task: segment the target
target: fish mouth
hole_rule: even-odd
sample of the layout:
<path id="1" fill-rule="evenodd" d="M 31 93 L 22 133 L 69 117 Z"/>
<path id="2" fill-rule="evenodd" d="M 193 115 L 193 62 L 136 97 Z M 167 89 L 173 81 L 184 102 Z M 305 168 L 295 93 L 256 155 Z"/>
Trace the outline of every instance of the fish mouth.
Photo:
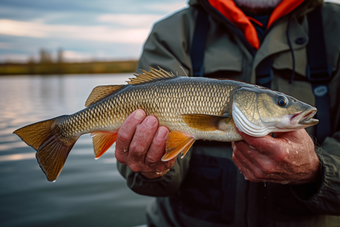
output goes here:
<path id="1" fill-rule="evenodd" d="M 295 124 L 308 125 L 314 125 L 318 123 L 319 121 L 318 119 L 314 119 L 313 116 L 316 114 L 317 110 L 316 108 L 312 108 L 307 110 L 294 114 L 291 119 L 291 123 L 295 125 Z"/>

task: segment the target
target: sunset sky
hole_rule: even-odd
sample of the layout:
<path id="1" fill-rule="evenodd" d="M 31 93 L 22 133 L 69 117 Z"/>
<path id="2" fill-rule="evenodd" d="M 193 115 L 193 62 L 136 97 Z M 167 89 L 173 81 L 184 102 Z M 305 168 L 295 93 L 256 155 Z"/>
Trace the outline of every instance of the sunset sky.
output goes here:
<path id="1" fill-rule="evenodd" d="M 154 22 L 166 17 L 179 10 L 187 6 L 187 0 L 126 0 L 122 1 L 114 0 L 71 0 L 0 0 L 0 61 L 11 60 L 17 60 L 26 61 L 30 55 L 38 59 L 38 55 L 39 49 L 43 48 L 49 51 L 55 55 L 59 48 L 63 49 L 65 58 L 69 60 L 85 60 L 96 59 L 100 60 L 125 59 L 137 59 L 140 55 L 143 44 L 147 37 Z M 331 0 L 334 2 L 340 2 L 340 0 Z"/>

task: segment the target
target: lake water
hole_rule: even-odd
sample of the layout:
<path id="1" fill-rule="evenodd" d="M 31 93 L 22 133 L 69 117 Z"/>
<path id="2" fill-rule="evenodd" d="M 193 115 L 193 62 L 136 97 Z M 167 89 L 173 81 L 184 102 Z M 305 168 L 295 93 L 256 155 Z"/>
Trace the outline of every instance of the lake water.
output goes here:
<path id="1" fill-rule="evenodd" d="M 75 75 L 53 76 L 22 76 L 0 77 L 0 226 L 4 227 L 15 226 L 65 226 L 104 226 L 131 227 L 145 224 L 145 208 L 152 198 L 135 194 L 126 186 L 126 182 L 117 170 L 114 155 L 114 147 L 110 148 L 99 160 L 94 160 L 92 144 L 90 135 L 84 135 L 77 141 L 70 154 L 62 172 L 55 183 L 48 182 L 35 159 L 35 150 L 29 147 L 16 136 L 12 132 L 18 128 L 28 124 L 66 114 L 71 114 L 83 108 L 85 101 L 93 88 L 98 85 L 111 84 L 122 84 L 133 74 L 107 74 L 103 75 Z"/>

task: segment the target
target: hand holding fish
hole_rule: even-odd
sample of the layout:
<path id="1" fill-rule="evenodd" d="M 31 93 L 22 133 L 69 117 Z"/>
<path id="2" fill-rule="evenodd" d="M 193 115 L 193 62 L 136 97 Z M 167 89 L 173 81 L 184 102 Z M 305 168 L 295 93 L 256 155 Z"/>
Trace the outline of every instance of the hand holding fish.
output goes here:
<path id="1" fill-rule="evenodd" d="M 133 172 L 139 172 L 148 179 L 154 179 L 162 176 L 174 165 L 176 158 L 166 162 L 161 161 L 161 158 L 164 154 L 166 141 L 169 131 L 165 126 L 158 127 L 158 121 L 156 117 L 152 116 L 147 116 L 143 110 L 136 110 L 126 120 L 119 131 L 117 137 L 115 154 L 118 161 L 127 165 Z"/>
<path id="2" fill-rule="evenodd" d="M 304 129 L 299 130 L 281 133 L 275 133 L 277 138 L 274 138 L 269 135 L 259 138 L 253 137 L 241 132 L 239 132 L 245 141 L 233 142 L 233 160 L 239 169 L 249 181 L 256 182 L 271 182 L 285 184 L 302 184 L 316 181 L 317 179 L 319 168 L 319 160 L 314 150 L 314 145 L 312 140 Z"/>

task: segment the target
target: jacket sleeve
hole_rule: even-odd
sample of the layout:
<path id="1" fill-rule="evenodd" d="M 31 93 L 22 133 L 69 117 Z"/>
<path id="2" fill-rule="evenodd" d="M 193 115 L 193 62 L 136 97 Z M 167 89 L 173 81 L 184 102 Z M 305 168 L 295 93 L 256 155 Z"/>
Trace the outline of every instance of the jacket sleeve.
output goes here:
<path id="1" fill-rule="evenodd" d="M 292 193 L 297 199 L 303 203 L 312 211 L 319 214 L 340 215 L 340 132 L 336 132 L 332 137 L 327 137 L 321 147 L 316 147 L 316 152 L 319 158 L 321 164 L 320 177 L 319 181 L 310 184 L 300 185 L 291 186 Z"/>
<path id="2" fill-rule="evenodd" d="M 160 67 L 168 71 L 172 70 L 176 70 L 180 75 L 184 73 L 180 66 L 183 66 L 186 70 L 190 71 L 191 65 L 190 58 L 186 53 L 188 50 L 188 44 L 187 42 L 189 34 L 188 28 L 190 20 L 184 11 L 187 10 L 190 14 L 191 10 L 190 8 L 179 12 L 175 15 L 160 22 L 156 23 L 149 36 L 144 46 L 142 55 L 139 61 L 137 69 L 141 69 L 148 70 L 148 66 L 155 67 Z M 153 196 L 168 196 L 174 194 L 180 186 L 187 172 L 189 166 L 190 154 L 190 150 L 187 155 L 182 159 L 178 157 L 173 167 L 163 176 L 159 178 L 150 180 L 144 177 L 142 174 L 133 172 L 128 166 L 117 162 L 118 169 L 124 178 L 126 178 L 128 187 L 135 192 L 139 194 Z M 175 30 L 173 24 L 179 25 Z M 168 32 L 170 28 L 172 32 Z"/>
<path id="3" fill-rule="evenodd" d="M 191 68 L 191 62 L 189 54 L 190 49 L 190 44 L 187 40 L 191 40 L 191 35 L 194 28 L 193 27 L 194 22 L 192 21 L 195 16 L 189 16 L 196 13 L 192 8 L 187 8 L 166 19 L 155 24 L 147 40 L 144 45 L 142 54 L 138 62 L 137 70 L 143 69 L 147 71 L 149 66 L 154 67 L 160 67 L 168 71 L 172 71 L 174 74 L 179 73 L 179 75 L 184 75 L 182 67 L 190 72 Z"/>
<path id="4" fill-rule="evenodd" d="M 188 152 L 186 156 L 182 159 L 178 157 L 173 167 L 163 176 L 159 178 L 153 179 L 147 179 L 140 173 L 133 172 L 129 167 L 121 163 L 117 162 L 118 169 L 127 182 L 127 186 L 132 190 L 137 193 L 142 195 L 155 196 L 160 197 L 169 196 L 175 193 L 179 188 L 181 184 L 187 173 L 189 166 L 190 156 L 191 152 Z"/>

